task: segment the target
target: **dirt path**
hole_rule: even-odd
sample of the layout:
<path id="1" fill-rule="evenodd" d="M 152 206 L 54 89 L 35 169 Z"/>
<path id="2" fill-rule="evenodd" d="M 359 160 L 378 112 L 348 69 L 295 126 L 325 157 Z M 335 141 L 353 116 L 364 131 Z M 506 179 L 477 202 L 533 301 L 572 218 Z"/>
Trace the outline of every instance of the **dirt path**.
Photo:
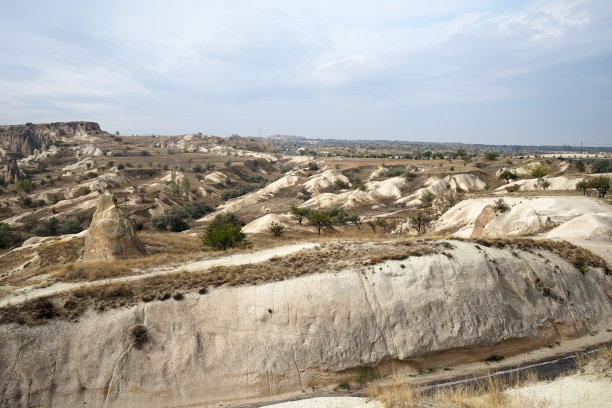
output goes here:
<path id="1" fill-rule="evenodd" d="M 36 288 L 32 286 L 21 288 L 0 298 L 0 307 L 18 304 L 31 300 L 42 297 L 70 291 L 78 288 L 105 285 L 120 282 L 130 282 L 161 275 L 168 275 L 186 271 L 191 272 L 204 270 L 217 266 L 235 266 L 253 263 L 262 263 L 276 256 L 284 256 L 315 247 L 318 243 L 312 242 L 299 243 L 271 248 L 253 252 L 236 254 L 218 258 L 192 261 L 177 265 L 147 269 L 144 273 L 136 275 L 76 283 L 68 282 L 59 282 L 43 288 Z"/>

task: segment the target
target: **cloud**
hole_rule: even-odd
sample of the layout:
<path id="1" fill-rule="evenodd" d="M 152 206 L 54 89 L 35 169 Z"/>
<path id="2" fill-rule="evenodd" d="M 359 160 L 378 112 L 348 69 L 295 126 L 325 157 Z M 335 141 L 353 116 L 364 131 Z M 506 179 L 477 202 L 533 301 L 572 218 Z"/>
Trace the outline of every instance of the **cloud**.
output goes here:
<path id="1" fill-rule="evenodd" d="M 605 1 L 433 1 L 408 5 L 402 1 L 384 1 L 376 7 L 361 1 L 329 3 L 317 0 L 298 6 L 275 0 L 208 2 L 182 0 L 174 3 L 109 0 L 103 4 L 75 3 L 70 1 L 22 3 L 9 0 L 0 16 L 0 95 L 0 123 L 71 119 L 84 115 L 127 133 L 201 131 L 221 134 L 244 133 L 263 126 L 273 133 L 281 131 L 315 137 L 418 137 L 442 140 L 454 126 L 465 141 L 490 140 L 495 117 L 506 132 L 514 132 L 529 141 L 537 129 L 559 129 L 549 137 L 567 133 L 568 126 L 555 125 L 554 112 L 565 116 L 569 105 L 578 112 L 576 124 L 592 130 L 603 140 L 612 132 L 612 123 L 593 106 L 610 107 L 612 48 L 612 6 Z M 521 116 L 528 125 L 513 120 Z M 488 120 L 467 120 L 484 116 Z"/>

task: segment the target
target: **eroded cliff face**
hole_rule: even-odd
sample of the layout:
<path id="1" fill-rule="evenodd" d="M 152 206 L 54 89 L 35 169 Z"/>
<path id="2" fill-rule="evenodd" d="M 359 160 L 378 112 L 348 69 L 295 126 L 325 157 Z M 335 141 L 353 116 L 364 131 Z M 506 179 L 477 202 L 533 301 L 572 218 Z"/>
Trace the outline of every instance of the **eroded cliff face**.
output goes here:
<path id="1" fill-rule="evenodd" d="M 4 158 L 8 154 L 15 155 L 20 158 L 34 154 L 36 149 L 39 153 L 48 149 L 54 141 L 73 139 L 87 140 L 102 132 L 99 125 L 94 122 L 86 122 L 76 121 L 74 122 L 61 122 L 41 124 L 33 124 L 0 126 L 0 157 Z"/>
<path id="2" fill-rule="evenodd" d="M 455 248 L 444 253 L 351 268 L 338 273 L 324 273 L 260 285 L 215 289 L 206 294 L 189 293 L 181 300 L 156 301 L 104 312 L 90 311 L 77 322 L 54 321 L 40 326 L 0 325 L 0 406 L 97 406 L 146 407 L 214 403 L 250 397 L 263 397 L 341 381 L 343 373 L 362 364 L 382 365 L 392 360 L 419 367 L 434 355 L 441 364 L 456 364 L 496 354 L 507 355 L 551 343 L 555 339 L 581 336 L 593 330 L 605 330 L 612 319 L 612 278 L 600 269 L 590 268 L 580 271 L 559 256 L 542 250 L 516 251 L 478 246 L 469 242 L 450 241 Z M 146 326 L 147 339 L 140 345 L 129 334 L 137 323 Z"/>

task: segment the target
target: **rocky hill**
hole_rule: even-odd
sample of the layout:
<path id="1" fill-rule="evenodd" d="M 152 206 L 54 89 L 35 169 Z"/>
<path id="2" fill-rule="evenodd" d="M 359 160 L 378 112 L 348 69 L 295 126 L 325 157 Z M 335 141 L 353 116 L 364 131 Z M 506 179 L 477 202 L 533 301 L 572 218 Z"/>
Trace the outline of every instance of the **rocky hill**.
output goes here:
<path id="1" fill-rule="evenodd" d="M 76 121 L 74 122 L 61 122 L 42 124 L 33 124 L 0 126 L 0 157 L 4 158 L 8 155 L 16 155 L 17 159 L 40 153 L 49 149 L 53 142 L 71 140 L 91 141 L 91 137 L 102 132 L 99 125 L 94 122 L 88 122 Z"/>

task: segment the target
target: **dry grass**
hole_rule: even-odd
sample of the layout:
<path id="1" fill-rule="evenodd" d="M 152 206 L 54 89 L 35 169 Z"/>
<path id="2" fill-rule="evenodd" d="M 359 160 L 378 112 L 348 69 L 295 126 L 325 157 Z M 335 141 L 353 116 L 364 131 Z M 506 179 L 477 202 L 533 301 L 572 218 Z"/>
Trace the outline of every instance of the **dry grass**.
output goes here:
<path id="1" fill-rule="evenodd" d="M 381 401 L 386 408 L 428 408 L 432 407 L 459 408 L 529 408 L 544 407 L 544 405 L 533 403 L 519 399 L 510 399 L 503 391 L 513 388 L 518 388 L 530 383 L 534 383 L 538 381 L 537 377 L 532 371 L 522 381 L 517 375 L 507 380 L 497 376 L 490 375 L 482 379 L 475 380 L 471 383 L 431 390 L 425 390 L 421 387 L 413 385 L 405 379 L 394 378 L 390 385 L 376 386 L 369 386 L 367 390 L 369 397 Z"/>
<path id="2" fill-rule="evenodd" d="M 506 247 L 518 249 L 529 252 L 537 250 L 545 250 L 556 254 L 574 266 L 582 272 L 585 273 L 589 267 L 602 268 L 608 275 L 612 273 L 605 261 L 600 257 L 585 249 L 577 246 L 565 241 L 549 240 L 539 240 L 524 238 L 509 239 L 501 238 L 483 238 L 469 239 L 453 238 L 453 239 L 471 242 L 487 247 L 506 248 Z"/>

